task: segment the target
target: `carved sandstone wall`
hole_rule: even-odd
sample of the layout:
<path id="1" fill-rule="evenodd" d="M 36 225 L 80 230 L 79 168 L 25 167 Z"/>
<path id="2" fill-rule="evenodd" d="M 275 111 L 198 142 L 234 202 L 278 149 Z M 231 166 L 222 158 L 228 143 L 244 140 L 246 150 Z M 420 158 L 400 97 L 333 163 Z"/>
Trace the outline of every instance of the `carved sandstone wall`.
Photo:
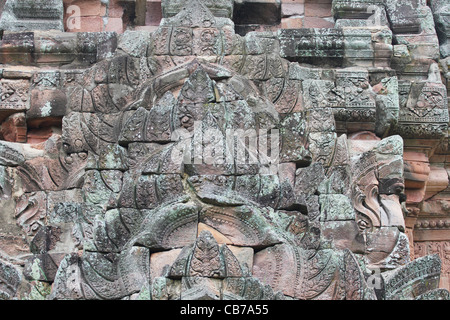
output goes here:
<path id="1" fill-rule="evenodd" d="M 0 86 L 0 299 L 445 299 L 450 299 L 450 169 L 448 96 L 450 81 L 450 6 L 446 0 L 346 0 L 300 1 L 165 0 L 161 1 L 119 0 L 71 0 L 1 1 Z"/>

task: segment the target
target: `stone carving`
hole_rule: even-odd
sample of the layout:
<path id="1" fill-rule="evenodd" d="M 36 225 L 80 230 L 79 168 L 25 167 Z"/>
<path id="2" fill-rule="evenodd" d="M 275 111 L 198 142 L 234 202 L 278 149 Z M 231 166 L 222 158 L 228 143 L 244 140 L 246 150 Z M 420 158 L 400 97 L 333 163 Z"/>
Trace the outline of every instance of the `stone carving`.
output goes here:
<path id="1" fill-rule="evenodd" d="M 439 285 L 441 275 L 448 277 L 448 241 L 426 245 L 412 240 L 410 209 L 405 206 L 405 188 L 415 177 L 411 162 L 404 162 L 406 148 L 442 140 L 448 128 L 447 92 L 436 63 L 429 62 L 426 78 L 407 78 L 404 70 L 398 74 L 388 64 L 394 36 L 417 33 L 423 25 L 419 2 L 362 1 L 352 5 L 347 1 L 333 1 L 334 15 L 339 18 L 366 18 L 368 4 L 375 4 L 392 26 L 361 27 L 309 28 L 235 34 L 233 22 L 233 1 L 192 1 L 162 1 L 164 19 L 153 33 L 124 33 L 110 57 L 84 43 L 94 63 L 78 62 L 84 68 L 43 71 L 1 79 L 4 105 L 0 114 L 24 113 L 28 124 L 58 121 L 62 128 L 35 148 L 15 142 L 0 142 L 0 204 L 5 206 L 5 227 L 22 234 L 28 245 L 28 258 L 18 257 L 14 266 L 0 260 L 1 298 L 16 298 L 22 279 L 30 285 L 27 297 L 58 300 L 137 299 L 169 300 L 212 299 L 303 299 L 332 300 L 448 299 L 450 294 Z M 437 228 L 446 229 L 447 218 L 431 219 Z M 420 231 L 426 221 L 420 218 L 414 226 Z M 445 189 L 437 190 L 438 198 L 445 195 Z M 413 136 L 424 141 L 411 143 Z"/>
<path id="2" fill-rule="evenodd" d="M 63 25 L 63 5 L 61 1 L 54 0 L 50 1 L 11 1 L 6 1 L 0 21 L 0 27 L 2 30 L 19 31 L 42 30 L 64 30 Z"/>
<path id="3" fill-rule="evenodd" d="M 13 265 L 0 261 L 0 277 L 1 281 L 0 292 L 0 298 L 3 300 L 7 300 L 12 299 L 15 295 L 19 287 L 21 279 L 20 273 L 18 271 Z"/>
<path id="4" fill-rule="evenodd" d="M 312 60 L 311 57 L 318 58 L 343 59 L 344 53 L 344 36 L 341 30 L 337 29 L 294 29 L 290 30 L 281 30 L 279 34 L 282 57 L 288 58 L 295 57 L 301 61 L 308 62 Z"/>
<path id="5" fill-rule="evenodd" d="M 419 134 L 425 136 L 442 136 L 446 131 L 448 124 L 447 91 L 445 87 L 440 81 L 440 76 L 437 80 L 434 76 L 437 70 L 437 65 L 432 64 L 429 71 L 428 80 L 421 83 L 414 83 L 410 85 L 406 84 L 402 84 L 400 103 L 403 105 L 400 109 L 398 128 L 403 136 L 408 137 Z M 403 95 L 409 95 L 405 106 Z"/>
<path id="6" fill-rule="evenodd" d="M 24 111 L 29 108 L 29 96 L 28 98 L 29 85 L 28 81 L 24 80 L 17 80 L 19 81 L 1 79 L 0 83 L 1 89 L 1 94 L 0 98 L 1 102 L 1 110 L 10 110 L 13 112 Z"/>
<path id="7" fill-rule="evenodd" d="M 431 2 L 431 7 L 436 27 L 436 31 L 438 35 L 440 42 L 440 51 L 441 55 L 445 58 L 450 55 L 450 51 L 449 44 L 448 40 L 450 32 L 449 33 L 450 28 L 449 21 L 450 9 L 449 5 L 444 1 L 436 0 Z"/>
<path id="8" fill-rule="evenodd" d="M 399 1 L 381 0 L 358 1 L 338 0 L 333 2 L 333 12 L 336 19 L 342 20 L 353 21 L 353 23 L 360 22 L 364 26 L 378 26 L 387 24 L 387 18 L 391 28 L 395 33 L 420 33 L 420 9 L 421 5 L 419 1 Z"/>
<path id="9" fill-rule="evenodd" d="M 418 242 L 414 243 L 414 253 L 416 257 L 423 257 L 427 255 L 432 254 L 439 256 L 441 260 L 441 281 L 450 277 L 450 246 L 448 241 L 428 241 L 424 242 Z M 430 227 L 430 223 L 428 221 L 424 221 L 417 226 L 417 228 Z M 439 228 L 440 225 L 438 221 L 435 227 Z M 444 226 L 444 223 L 441 224 Z"/>
<path id="10" fill-rule="evenodd" d="M 419 279 L 423 279 L 424 273 L 428 279 L 427 283 L 433 288 L 439 280 L 440 264 L 440 259 L 435 255 L 430 256 L 419 258 L 409 264 L 394 271 L 382 275 L 386 290 L 385 294 L 387 299 L 396 300 L 401 300 L 407 297 L 417 298 L 424 294 L 428 290 L 427 286 L 415 284 Z"/>
<path id="11" fill-rule="evenodd" d="M 201 1 L 206 5 L 211 12 L 215 16 L 219 17 L 232 18 L 234 2 L 229 0 L 214 1 L 208 0 Z M 162 1 L 162 5 L 163 15 L 166 18 L 174 16 L 183 9 L 184 5 L 185 5 L 184 1 Z"/>

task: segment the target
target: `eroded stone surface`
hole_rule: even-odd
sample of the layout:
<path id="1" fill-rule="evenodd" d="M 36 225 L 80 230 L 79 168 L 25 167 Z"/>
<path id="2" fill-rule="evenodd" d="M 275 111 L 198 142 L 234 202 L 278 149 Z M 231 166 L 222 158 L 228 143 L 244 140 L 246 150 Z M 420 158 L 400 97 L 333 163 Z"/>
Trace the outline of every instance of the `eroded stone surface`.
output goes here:
<path id="1" fill-rule="evenodd" d="M 2 68 L 0 107 L 1 134 L 0 149 L 0 297 L 4 299 L 157 299 L 320 299 L 325 300 L 412 299 L 448 299 L 449 253 L 448 84 L 446 6 L 434 0 L 429 8 L 419 1 L 337 1 L 315 8 L 312 2 L 303 9 L 308 18 L 331 19 L 326 28 L 296 28 L 236 33 L 233 19 L 242 24 L 244 11 L 253 7 L 274 23 L 290 12 L 277 1 L 167 1 L 162 1 L 163 20 L 153 32 L 127 31 L 119 37 L 111 33 L 72 33 L 35 31 L 49 27 L 57 14 L 40 5 L 46 25 L 27 32 L 5 32 L 0 49 Z M 124 11 L 110 3 L 111 14 Z"/>

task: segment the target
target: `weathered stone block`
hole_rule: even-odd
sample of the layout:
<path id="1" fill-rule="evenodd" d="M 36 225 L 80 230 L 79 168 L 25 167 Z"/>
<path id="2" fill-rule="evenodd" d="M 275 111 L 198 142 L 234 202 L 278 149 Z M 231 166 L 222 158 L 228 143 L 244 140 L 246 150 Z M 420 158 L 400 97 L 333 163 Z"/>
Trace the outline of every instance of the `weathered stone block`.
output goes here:
<path id="1" fill-rule="evenodd" d="M 370 17 L 373 13 L 374 8 L 383 7 L 384 1 L 382 0 L 361 0 L 357 1 L 349 0 L 336 0 L 332 2 L 332 9 L 333 15 L 335 19 L 349 19 L 353 20 L 360 19 L 366 19 Z"/>
<path id="2" fill-rule="evenodd" d="M 26 279 L 32 281 L 36 281 L 53 282 L 59 265 L 65 254 L 47 254 L 38 254 L 27 260 L 27 264 L 25 266 L 24 275 Z"/>
<path id="3" fill-rule="evenodd" d="M 20 291 L 16 286 L 14 269 L 0 267 L 0 297 L 21 298 L 31 285 L 30 297 L 44 298 L 51 289 L 50 299 L 343 299 L 347 300 L 448 297 L 448 292 L 434 290 L 439 271 L 434 259 L 418 263 L 418 276 L 404 282 L 386 270 L 398 271 L 410 264 L 411 250 L 416 241 L 416 256 L 438 251 L 444 261 L 442 284 L 448 283 L 446 232 L 450 224 L 443 217 L 448 210 L 448 119 L 446 89 L 448 59 L 439 61 L 438 38 L 429 9 L 423 1 L 359 0 L 289 1 L 250 1 L 164 0 L 162 25 L 145 31 L 130 31 L 118 36 L 116 32 L 4 31 L 1 45 L 0 114 L 3 138 L 16 141 L 19 134 L 15 117 L 27 124 L 27 143 L 0 142 L 0 241 L 3 256 L 24 267 Z M 91 19 L 97 31 L 116 25 L 118 33 L 145 1 L 132 2 L 68 0 L 64 4 L 82 5 L 82 19 Z M 283 26 L 282 16 L 302 23 L 288 30 L 276 30 Z M 386 285 L 372 290 L 371 283 L 379 278 Z M 446 10 L 432 8 L 437 22 Z M 417 271 L 406 268 L 399 278 L 409 277 Z M 290 3 L 302 16 L 285 12 Z M 144 15 L 138 11 L 134 22 L 141 25 Z M 76 252 L 55 260 L 53 254 Z M 441 48 L 446 46 L 439 29 Z"/>
<path id="4" fill-rule="evenodd" d="M 409 97 L 406 104 L 402 104 L 400 108 L 398 128 L 396 129 L 401 133 L 402 137 L 406 138 L 414 136 L 416 138 L 419 136 L 425 138 L 437 137 L 443 134 L 448 126 L 447 92 L 444 85 L 438 82 L 423 82 L 419 83 L 413 83 L 410 90 Z M 435 98 L 430 99 L 431 95 Z"/>
<path id="5" fill-rule="evenodd" d="M 421 4 L 420 1 L 415 0 L 411 1 L 400 1 L 386 0 L 386 10 L 388 15 L 391 22 L 391 26 L 392 30 L 396 33 L 420 33 L 420 23 L 419 12 Z"/>
<path id="6" fill-rule="evenodd" d="M 220 299 L 220 295 L 222 286 L 222 282 L 218 279 L 207 278 L 199 277 L 183 277 L 181 281 L 181 300 L 216 300 Z"/>
<path id="7" fill-rule="evenodd" d="M 332 13 L 331 12 L 331 2 L 317 1 L 311 2 L 313 1 L 306 1 L 304 5 L 305 15 L 305 17 L 331 17 Z"/>
<path id="8" fill-rule="evenodd" d="M 208 208 L 200 213 L 199 221 L 217 230 L 231 240 L 233 245 L 240 246 L 246 243 L 246 246 L 251 247 L 258 247 L 266 245 L 270 243 L 274 244 L 278 242 L 278 236 L 268 225 L 262 215 L 262 212 L 254 208 L 246 206 L 239 206 L 241 207 L 229 208 Z M 248 222 L 242 223 L 243 219 L 244 219 Z M 232 227 L 232 226 L 239 226 L 237 229 Z M 229 221 L 229 223 L 224 223 L 225 221 Z"/>
<path id="9" fill-rule="evenodd" d="M 64 10 L 62 1 L 58 0 L 42 1 L 44 0 L 21 1 L 7 0 L 4 7 L 0 21 L 0 29 L 4 30 L 17 31 L 44 30 L 58 30 L 63 31 L 63 14 Z"/>
<path id="10" fill-rule="evenodd" d="M 350 221 L 326 221 L 321 224 L 321 228 L 324 239 L 332 243 L 335 248 L 344 249 L 348 249 L 355 253 L 365 253 L 365 242 L 362 236 L 359 231 L 356 221 L 348 220 Z"/>
<path id="11" fill-rule="evenodd" d="M 449 57 L 450 53 L 450 46 L 449 42 L 450 32 L 450 26 L 449 22 L 450 8 L 448 4 L 444 1 L 438 0 L 434 0 L 430 2 L 436 28 L 436 31 L 439 39 L 440 45 L 440 52 L 443 58 Z"/>
<path id="12" fill-rule="evenodd" d="M 298 261 L 295 260 L 295 256 L 292 251 L 292 248 L 286 245 L 277 245 L 257 252 L 254 257 L 253 271 L 253 275 L 263 283 L 267 283 L 276 291 L 282 291 L 285 295 L 294 296 L 296 289 L 296 283 L 287 275 L 291 272 L 287 270 L 295 270 L 297 266 Z"/>
<path id="13" fill-rule="evenodd" d="M 351 220 L 355 220 L 355 212 L 352 205 L 350 200 L 347 196 L 338 194 L 328 194 L 324 195 L 319 195 L 319 202 L 321 206 L 321 221 L 336 221 Z"/>
<path id="14" fill-rule="evenodd" d="M 30 86 L 28 80 L 14 80 L 0 79 L 0 90 L 1 94 L 0 109 L 1 110 L 0 115 L 4 120 L 8 115 L 16 112 L 25 111 L 29 109 L 29 88 Z"/>
<path id="15" fill-rule="evenodd" d="M 31 91 L 30 104 L 30 108 L 26 113 L 28 119 L 44 118 L 53 117 L 62 117 L 66 114 L 66 110 L 67 100 L 66 95 L 60 90 L 41 90 L 35 89 Z"/>
<path id="16" fill-rule="evenodd" d="M 23 143 L 27 141 L 27 127 L 25 114 L 23 112 L 19 113 L 16 113 L 8 117 L 1 125 L 0 132 L 4 140 L 12 142 L 19 142 Z"/>
<path id="17" fill-rule="evenodd" d="M 247 1 L 239 1 L 235 3 L 234 13 L 233 18 L 236 24 L 269 24 L 267 25 L 275 24 L 280 21 L 281 15 L 281 1 L 277 0 L 255 0 Z"/>
<path id="18" fill-rule="evenodd" d="M 166 249 L 181 248 L 194 242 L 197 236 L 198 213 L 198 209 L 195 205 L 187 203 L 176 203 L 164 206 L 161 210 L 141 210 L 144 218 L 137 232 L 137 242 L 150 248 L 161 249 Z"/>
<path id="19" fill-rule="evenodd" d="M 310 166 L 305 168 L 301 168 L 297 169 L 296 173 L 295 182 L 295 192 L 297 195 L 302 194 L 311 195 L 316 193 L 321 183 L 325 178 L 323 165 L 319 163 L 315 163 Z"/>

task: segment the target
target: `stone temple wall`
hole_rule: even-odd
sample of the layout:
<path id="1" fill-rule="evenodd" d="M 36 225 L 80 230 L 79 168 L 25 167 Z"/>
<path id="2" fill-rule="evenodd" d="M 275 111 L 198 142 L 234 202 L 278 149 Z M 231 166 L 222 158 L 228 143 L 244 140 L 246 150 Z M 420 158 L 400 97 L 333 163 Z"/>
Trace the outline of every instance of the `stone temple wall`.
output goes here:
<path id="1" fill-rule="evenodd" d="M 298 299 L 347 300 L 450 299 L 450 152 L 449 148 L 450 38 L 450 5 L 448 0 L 161 0 L 0 0 L 0 299 L 153 299 Z"/>

